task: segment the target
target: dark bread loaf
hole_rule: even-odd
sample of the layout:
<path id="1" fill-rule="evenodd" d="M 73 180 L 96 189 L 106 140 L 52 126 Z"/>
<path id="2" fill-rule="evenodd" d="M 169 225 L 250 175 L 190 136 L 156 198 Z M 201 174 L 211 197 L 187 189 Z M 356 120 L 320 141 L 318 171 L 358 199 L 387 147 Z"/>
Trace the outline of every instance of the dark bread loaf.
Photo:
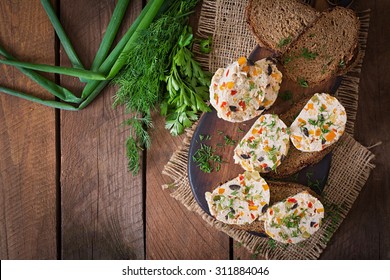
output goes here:
<path id="1" fill-rule="evenodd" d="M 303 191 L 307 191 L 312 195 L 318 198 L 318 195 L 309 188 L 300 184 L 288 182 L 284 182 L 268 181 L 268 184 L 270 188 L 270 206 L 285 199 L 288 197 L 293 196 Z M 245 225 L 232 225 L 232 227 L 243 230 L 248 231 L 260 233 L 264 233 L 264 225 L 262 221 L 257 220 L 252 223 Z"/>
<path id="2" fill-rule="evenodd" d="M 252 32 L 254 34 L 259 45 L 275 51 L 278 53 L 283 53 L 293 41 L 295 41 L 305 28 L 313 23 L 319 15 L 317 11 L 308 5 L 304 4 L 297 0 L 250 0 L 246 9 L 246 18 L 248 25 Z"/>
<path id="3" fill-rule="evenodd" d="M 359 51 L 358 42 L 358 33 L 360 25 L 358 18 L 352 10 L 339 7 L 323 12 L 313 25 L 307 28 L 283 55 L 281 60 L 285 67 L 287 76 L 292 80 L 299 82 L 306 81 L 309 86 L 317 84 L 335 75 L 340 75 L 346 72 L 351 66 L 355 60 Z"/>
<path id="4" fill-rule="evenodd" d="M 328 147 L 321 151 L 317 152 L 303 152 L 296 149 L 294 145 L 290 145 L 289 151 L 286 157 L 281 164 L 276 170 L 266 174 L 267 177 L 276 178 L 283 178 L 288 177 L 296 173 L 307 166 L 313 165 L 317 163 L 323 159 L 328 153 L 332 151 L 334 145 Z M 282 121 L 289 127 L 299 113 L 304 107 L 310 98 L 311 97 L 307 97 L 294 104 L 288 111 L 284 113 L 279 116 Z"/>

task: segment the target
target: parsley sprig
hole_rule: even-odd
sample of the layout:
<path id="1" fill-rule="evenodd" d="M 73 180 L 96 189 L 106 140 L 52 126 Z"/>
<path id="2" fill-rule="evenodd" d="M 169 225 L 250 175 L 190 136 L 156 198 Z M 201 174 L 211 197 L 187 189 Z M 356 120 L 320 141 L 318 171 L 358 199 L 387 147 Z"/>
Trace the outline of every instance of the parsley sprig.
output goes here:
<path id="1" fill-rule="evenodd" d="M 303 48 L 302 51 L 301 56 L 306 59 L 309 60 L 314 60 L 318 55 L 318 53 L 311 52 L 307 49 L 309 48 Z"/>
<path id="2" fill-rule="evenodd" d="M 292 39 L 290 35 L 289 37 L 285 38 L 283 38 L 279 41 L 278 46 L 280 48 L 287 45 L 291 42 Z"/>
<path id="3" fill-rule="evenodd" d="M 225 145 L 227 146 L 229 145 L 234 146 L 237 142 L 238 141 L 233 139 L 227 135 L 224 136 Z"/>
<path id="4" fill-rule="evenodd" d="M 168 93 L 161 104 L 161 114 L 167 117 L 166 128 L 169 129 L 172 135 L 178 135 L 184 132 L 184 129 L 190 127 L 194 121 L 198 119 L 197 113 L 202 112 L 209 112 L 210 109 L 205 102 L 208 98 L 208 91 L 210 84 L 210 75 L 202 71 L 199 65 L 193 58 L 192 52 L 187 48 L 192 46 L 193 35 L 191 27 L 187 26 L 184 29 L 179 39 L 178 44 L 174 49 L 172 53 L 173 57 L 169 74 L 164 77 L 167 84 L 167 89 Z"/>

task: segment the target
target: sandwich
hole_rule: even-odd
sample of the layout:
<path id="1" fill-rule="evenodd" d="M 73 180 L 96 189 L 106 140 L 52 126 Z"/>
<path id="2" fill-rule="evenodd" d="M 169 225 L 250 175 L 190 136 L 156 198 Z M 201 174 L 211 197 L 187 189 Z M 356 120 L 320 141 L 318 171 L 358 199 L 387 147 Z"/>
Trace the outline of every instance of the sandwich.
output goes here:
<path id="1" fill-rule="evenodd" d="M 299 184 L 286 182 L 271 182 L 267 183 L 257 172 L 247 172 L 219 186 L 212 191 L 205 194 L 211 215 L 218 220 L 235 228 L 263 235 L 267 235 L 274 240 L 284 243 L 297 243 L 308 238 L 320 228 L 322 218 L 324 217 L 324 207 L 317 198 L 315 193 L 308 188 Z"/>
<path id="2" fill-rule="evenodd" d="M 322 220 L 324 217 L 324 207 L 318 199 L 307 192 L 303 191 L 293 196 L 288 197 L 282 201 L 275 204 L 268 208 L 265 214 L 260 218 L 264 223 L 264 229 L 266 234 L 273 239 L 280 242 L 293 244 L 298 243 L 307 239 L 315 233 L 320 227 Z"/>
<path id="3" fill-rule="evenodd" d="M 234 151 L 234 161 L 242 166 L 246 171 L 257 171 L 261 173 L 266 173 L 276 169 L 282 162 L 288 153 L 290 142 L 286 124 L 276 115 L 269 114 L 261 115 L 252 126 L 248 132 L 238 144 Z"/>
<path id="4" fill-rule="evenodd" d="M 316 93 L 310 98 L 303 99 L 295 104 L 286 112 L 279 116 L 282 121 L 289 127 L 290 138 L 293 145 L 290 145 L 289 152 L 283 160 L 283 163 L 275 169 L 265 175 L 272 178 L 283 178 L 291 176 L 307 166 L 313 165 L 317 163 L 333 150 L 335 144 L 340 138 L 344 132 L 347 118 L 345 109 L 335 97 L 325 93 Z"/>
<path id="5" fill-rule="evenodd" d="M 269 203 L 270 195 L 269 187 L 266 181 L 260 177 L 258 173 L 245 173 L 239 175 L 235 178 L 219 186 L 212 191 L 214 192 L 206 192 L 205 196 L 208 204 L 211 215 L 220 221 L 229 224 L 241 225 L 253 223 L 267 208 Z"/>
<path id="6" fill-rule="evenodd" d="M 276 65 L 272 59 L 264 59 L 251 63 L 245 57 L 242 57 L 225 68 L 218 69 L 211 80 L 210 91 L 210 103 L 216 109 L 218 117 L 230 122 L 242 122 L 258 116 L 271 106 L 277 98 L 282 78 L 281 72 L 277 69 Z"/>

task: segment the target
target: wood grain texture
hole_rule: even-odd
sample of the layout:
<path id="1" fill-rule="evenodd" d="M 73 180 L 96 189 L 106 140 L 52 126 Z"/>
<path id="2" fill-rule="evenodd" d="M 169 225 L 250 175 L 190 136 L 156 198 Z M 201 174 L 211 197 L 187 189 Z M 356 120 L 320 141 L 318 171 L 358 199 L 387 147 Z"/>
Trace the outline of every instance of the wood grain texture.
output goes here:
<path id="1" fill-rule="evenodd" d="M 390 21 L 388 16 L 384 11 L 390 11 L 390 2 L 385 0 L 377 0 L 373 1 L 355 1 L 353 8 L 357 10 L 371 9 L 371 20 L 366 54 L 361 75 L 358 113 L 355 128 L 355 138 L 364 145 L 370 146 L 382 140 L 382 145 L 372 149 L 376 156 L 375 162 L 376 166 L 348 216 L 334 236 L 327 249 L 322 256 L 323 259 L 390 259 L 390 233 L 389 229 L 390 219 L 390 179 L 389 175 L 390 135 L 389 128 L 390 118 L 388 113 L 390 106 L 390 52 L 389 48 L 390 28 Z"/>
<path id="2" fill-rule="evenodd" d="M 52 109 L 0 93 L 0 259 L 56 259 L 56 174 L 55 137 L 55 113 Z M 24 61 L 54 64 L 54 34 L 44 11 L 41 7 L 39 1 L 0 1 L 0 44 L 13 55 Z M 0 84 L 4 86 L 34 94 L 40 97 L 50 97 L 43 90 L 25 77 L 16 68 L 0 65 Z"/>
<path id="3" fill-rule="evenodd" d="M 168 191 L 161 188 L 163 184 L 171 182 L 171 179 L 161 174 L 165 165 L 169 160 L 173 152 L 181 146 L 183 137 L 172 137 L 164 127 L 165 121 L 157 112 L 153 117 L 155 128 L 151 132 L 152 141 L 153 141 L 151 149 L 147 151 L 146 178 L 146 258 L 149 259 L 229 259 L 229 240 L 228 236 L 207 225 L 198 214 L 189 211 L 179 202 L 170 196 Z"/>
<path id="4" fill-rule="evenodd" d="M 125 116 L 121 109 L 112 109 L 112 97 L 115 90 L 111 87 L 102 92 L 99 97 L 87 108 L 79 112 L 61 112 L 61 136 L 62 240 L 62 258 L 67 259 L 144 259 L 144 239 L 142 211 L 142 174 L 134 178 L 127 170 L 127 161 L 125 153 L 125 145 L 127 134 L 126 128 L 122 126 Z M 61 19 L 78 54 L 82 58 L 86 68 L 90 66 L 100 43 L 115 6 L 115 1 L 73 1 L 61 1 Z M 125 28 L 129 26 L 139 13 L 142 7 L 142 1 L 131 1 L 124 23 Z M 79 82 L 70 78 L 63 78 L 61 83 L 80 90 Z M 61 49 L 61 65 L 69 65 L 68 61 Z"/>
<path id="5" fill-rule="evenodd" d="M 152 149 L 147 152 L 146 164 L 139 176 L 133 177 L 127 170 L 125 147 L 128 130 L 120 125 L 126 117 L 121 108 L 113 110 L 111 106 L 114 88 L 106 89 L 91 105 L 81 112 L 61 112 L 60 120 L 55 118 L 55 110 L 0 93 L 0 259 L 55 259 L 58 255 L 65 259 L 227 259 L 259 259 L 226 235 L 207 225 L 199 215 L 191 212 L 169 195 L 169 191 L 160 189 L 162 184 L 170 182 L 161 172 L 174 151 L 182 144 L 183 137 L 172 137 L 164 127 L 164 119 L 157 114 L 153 115 L 155 129 L 151 130 Z M 382 145 L 374 148 L 376 167 L 347 217 L 335 234 L 322 255 L 321 259 L 390 259 L 390 170 L 388 161 L 390 154 L 389 110 L 390 106 L 390 52 L 388 47 L 390 35 L 390 19 L 385 11 L 390 10 L 390 0 L 355 1 L 353 8 L 357 10 L 372 9 L 367 51 L 361 76 L 358 114 L 355 129 L 355 138 L 368 147 L 382 140 Z M 0 44 L 18 58 L 25 61 L 54 64 L 56 52 L 52 27 L 39 1 L 3 0 L 0 4 Z M 86 67 L 90 66 L 105 31 L 116 1 L 60 0 L 60 18 L 79 56 Z M 14 68 L 0 65 L 0 84 L 49 98 L 48 94 L 24 77 Z M 124 25 L 129 26 L 139 13 L 144 1 L 132 0 Z M 63 85 L 77 92 L 81 91 L 82 84 L 76 79 L 67 77 L 60 80 Z M 56 159 L 61 161 L 61 194 L 56 195 Z M 60 125 L 60 151 L 56 154 L 56 125 Z M 61 65 L 70 65 L 62 47 L 59 52 Z M 325 0 L 316 0 L 316 9 L 323 10 L 328 7 Z M 56 224 L 61 221 L 60 236 L 56 234 Z M 56 202 L 61 205 L 61 211 L 56 212 Z M 196 15 L 191 21 L 196 26 Z M 57 241 L 62 241 L 58 252 Z"/>

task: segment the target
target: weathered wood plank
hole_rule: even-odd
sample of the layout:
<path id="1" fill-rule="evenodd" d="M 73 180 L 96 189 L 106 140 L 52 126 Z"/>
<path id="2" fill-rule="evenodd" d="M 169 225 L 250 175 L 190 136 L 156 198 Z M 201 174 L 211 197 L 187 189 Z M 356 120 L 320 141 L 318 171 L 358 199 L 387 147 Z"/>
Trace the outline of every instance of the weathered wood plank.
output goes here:
<path id="1" fill-rule="evenodd" d="M 79 112 L 61 112 L 61 145 L 62 231 L 62 258 L 67 259 L 144 259 L 144 253 L 142 207 L 142 176 L 133 177 L 127 170 L 127 161 L 125 153 L 125 143 L 128 132 L 121 126 L 125 118 L 121 107 L 116 110 L 112 109 L 112 97 L 115 90 L 111 87 L 103 92 L 90 106 Z M 87 67 L 91 64 L 102 38 L 115 6 L 115 1 L 61 1 L 61 19 L 80 58 Z M 124 25 L 129 26 L 139 13 L 142 7 L 142 1 L 131 1 Z M 79 81 L 69 78 L 64 78 L 61 83 L 80 89 Z M 70 65 L 62 50 L 61 59 L 61 65 Z"/>
<path id="2" fill-rule="evenodd" d="M 0 259 L 53 259 L 57 258 L 56 233 L 56 165 L 55 142 L 55 110 L 46 107 L 0 93 L 0 244 Z M 41 7 L 39 1 L 0 1 L 0 41 L 2 46 L 18 59 L 26 61 L 54 64 L 54 33 L 44 11 Z M 40 97 L 50 98 L 50 95 L 21 74 L 17 69 L 0 65 L 0 84 L 4 86 L 34 94 Z"/>
<path id="3" fill-rule="evenodd" d="M 171 179 L 161 174 L 163 169 L 173 153 L 181 146 L 183 137 L 172 137 L 164 127 L 165 123 L 164 119 L 156 113 L 153 117 L 155 128 L 151 132 L 152 141 L 153 141 L 151 149 L 147 151 L 146 176 L 146 255 L 147 259 L 229 259 L 229 239 L 227 235 L 212 228 L 206 224 L 199 215 L 189 211 L 179 202 L 170 196 L 168 191 L 161 188 L 162 184 L 169 183 Z"/>

